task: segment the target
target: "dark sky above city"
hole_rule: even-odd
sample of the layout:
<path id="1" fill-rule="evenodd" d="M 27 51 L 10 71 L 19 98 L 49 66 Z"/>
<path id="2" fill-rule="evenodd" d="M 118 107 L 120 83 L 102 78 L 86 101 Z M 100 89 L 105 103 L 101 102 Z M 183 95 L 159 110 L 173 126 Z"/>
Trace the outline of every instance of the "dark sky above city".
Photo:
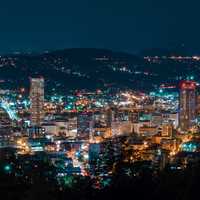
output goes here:
<path id="1" fill-rule="evenodd" d="M 187 47 L 196 52 L 200 52 L 200 0 L 195 0 L 186 1 L 184 0 L 62 0 L 0 0 L 0 53 L 4 53 L 16 51 L 39 51 L 57 49 L 79 47 L 84 47 L 107 48 L 119 51 L 124 51 L 134 53 L 144 49 L 161 47 L 162 48 L 169 48 L 183 44 Z"/>

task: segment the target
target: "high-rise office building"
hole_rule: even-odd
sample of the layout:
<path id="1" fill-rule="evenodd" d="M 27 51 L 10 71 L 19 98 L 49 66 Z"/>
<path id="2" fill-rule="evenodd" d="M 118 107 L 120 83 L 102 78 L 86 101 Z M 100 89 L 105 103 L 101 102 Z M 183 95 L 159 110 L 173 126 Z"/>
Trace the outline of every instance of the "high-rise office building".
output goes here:
<path id="1" fill-rule="evenodd" d="M 85 140 L 89 140 L 90 136 L 91 132 L 92 134 L 93 122 L 93 118 L 92 113 L 82 112 L 84 113 L 79 113 L 77 117 L 77 137 L 80 139 Z"/>
<path id="2" fill-rule="evenodd" d="M 31 112 L 31 125 L 34 126 L 40 126 L 41 123 L 43 119 L 44 115 L 44 80 L 41 76 L 41 78 L 31 78 L 30 94 Z"/>
<path id="3" fill-rule="evenodd" d="M 179 126 L 182 132 L 183 131 L 187 131 L 192 128 L 195 122 L 196 114 L 196 83 L 193 81 L 181 81 L 180 84 L 180 91 L 179 110 Z"/>
<path id="4" fill-rule="evenodd" d="M 199 117 L 200 113 L 200 87 L 197 87 L 196 90 L 196 108 L 197 114 Z"/>
<path id="5" fill-rule="evenodd" d="M 112 122 L 114 119 L 114 113 L 112 109 L 110 107 L 109 109 L 105 111 L 106 115 L 106 121 L 107 127 L 111 127 Z"/>

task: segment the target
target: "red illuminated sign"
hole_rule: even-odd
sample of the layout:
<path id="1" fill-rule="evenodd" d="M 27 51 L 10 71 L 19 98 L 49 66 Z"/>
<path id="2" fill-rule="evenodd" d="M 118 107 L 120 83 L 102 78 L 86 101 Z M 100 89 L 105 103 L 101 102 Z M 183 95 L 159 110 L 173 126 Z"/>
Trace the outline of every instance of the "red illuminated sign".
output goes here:
<path id="1" fill-rule="evenodd" d="M 179 85 L 180 89 L 185 90 L 195 90 L 196 88 L 196 82 L 192 81 L 181 81 Z"/>

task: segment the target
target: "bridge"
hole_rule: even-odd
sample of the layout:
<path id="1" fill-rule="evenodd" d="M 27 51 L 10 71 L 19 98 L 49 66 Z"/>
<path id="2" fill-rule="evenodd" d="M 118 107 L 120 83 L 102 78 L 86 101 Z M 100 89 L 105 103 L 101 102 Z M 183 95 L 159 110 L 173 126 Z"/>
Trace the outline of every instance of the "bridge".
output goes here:
<path id="1" fill-rule="evenodd" d="M 0 99 L 0 108 L 4 109 L 7 113 L 8 114 L 10 119 L 14 121 L 18 121 L 19 119 L 17 115 L 17 114 L 16 110 L 12 107 L 10 103 L 2 99 Z"/>

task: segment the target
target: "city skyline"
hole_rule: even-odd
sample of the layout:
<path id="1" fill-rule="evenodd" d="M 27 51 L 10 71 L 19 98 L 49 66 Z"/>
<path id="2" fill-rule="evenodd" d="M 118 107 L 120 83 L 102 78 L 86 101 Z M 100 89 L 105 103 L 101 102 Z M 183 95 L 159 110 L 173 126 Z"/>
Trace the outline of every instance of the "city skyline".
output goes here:
<path id="1" fill-rule="evenodd" d="M 172 0 L 165 1 L 157 0 L 30 0 L 11 1 L 1 1 L 0 8 L 0 198 L 4 200 L 81 200 L 123 199 L 186 200 L 198 199 L 199 193 L 200 161 L 200 32 L 199 22 L 200 14 L 199 10 L 200 1 Z"/>

